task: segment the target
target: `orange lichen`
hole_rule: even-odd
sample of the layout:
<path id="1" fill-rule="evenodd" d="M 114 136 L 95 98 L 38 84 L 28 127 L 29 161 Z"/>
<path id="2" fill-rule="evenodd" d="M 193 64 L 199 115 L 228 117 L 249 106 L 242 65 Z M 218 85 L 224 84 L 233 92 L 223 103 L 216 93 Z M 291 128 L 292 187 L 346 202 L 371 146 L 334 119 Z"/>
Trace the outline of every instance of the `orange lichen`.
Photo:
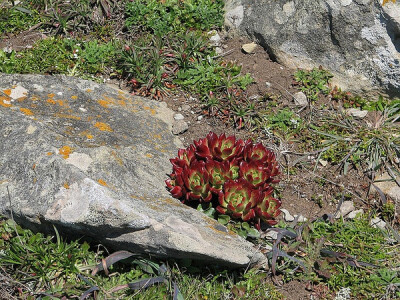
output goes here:
<path id="1" fill-rule="evenodd" d="M 32 96 L 31 99 L 31 101 L 37 101 L 40 99 L 36 96 Z"/>
<path id="2" fill-rule="evenodd" d="M 63 106 L 66 105 L 65 101 L 60 99 L 56 100 L 56 101 L 59 106 Z"/>
<path id="3" fill-rule="evenodd" d="M 125 100 L 118 100 L 118 104 L 121 106 L 126 106 L 126 104 Z"/>
<path id="4" fill-rule="evenodd" d="M 103 131 L 107 131 L 111 132 L 113 131 L 111 127 L 107 124 L 102 122 L 96 122 L 94 126 L 98 128 L 99 130 Z"/>
<path id="5" fill-rule="evenodd" d="M 65 114 L 59 113 L 55 113 L 54 116 L 58 118 L 64 118 L 68 119 L 81 120 L 81 117 L 72 115 Z"/>
<path id="6" fill-rule="evenodd" d="M 49 98 L 52 98 L 56 95 L 54 93 L 50 93 L 47 95 Z"/>
<path id="7" fill-rule="evenodd" d="M 56 104 L 56 101 L 50 98 L 49 97 L 46 101 L 51 104 Z"/>
<path id="8" fill-rule="evenodd" d="M 1 96 L 0 97 L 0 105 L 4 107 L 11 107 L 12 105 L 9 98 Z"/>
<path id="9" fill-rule="evenodd" d="M 87 89 L 86 92 L 92 92 L 94 90 L 90 89 Z"/>
<path id="10" fill-rule="evenodd" d="M 146 153 L 145 156 L 149 158 L 152 158 L 154 156 L 152 154 L 148 153 Z"/>
<path id="11" fill-rule="evenodd" d="M 74 95 L 70 97 L 72 98 L 71 99 L 75 100 L 79 98 L 75 95 Z"/>
<path id="12" fill-rule="evenodd" d="M 32 115 L 34 114 L 30 109 L 26 108 L 20 108 L 20 111 L 26 115 L 29 115 L 27 116 Z"/>
<path id="13" fill-rule="evenodd" d="M 73 149 L 71 147 L 67 146 L 63 146 L 63 147 L 59 149 L 59 154 L 64 156 L 62 157 L 66 160 L 73 151 Z"/>
<path id="14" fill-rule="evenodd" d="M 99 178 L 98 183 L 104 186 L 108 186 L 106 182 L 102 179 L 100 179 Z"/>
<path id="15" fill-rule="evenodd" d="M 63 186 L 65 189 L 69 189 L 70 186 L 69 186 L 68 182 L 65 182 L 63 185 Z"/>
<path id="16" fill-rule="evenodd" d="M 102 106 L 106 108 L 108 108 L 108 107 L 110 103 L 109 101 L 101 99 L 102 100 L 98 100 L 98 103 Z"/>
<path id="17" fill-rule="evenodd" d="M 26 99 L 28 98 L 25 96 L 15 99 L 19 102 L 22 102 Z"/>
<path id="18" fill-rule="evenodd" d="M 10 96 L 12 91 L 11 89 L 6 89 L 2 91 L 7 95 Z"/>
<path id="19" fill-rule="evenodd" d="M 53 153 L 51 152 L 47 152 L 48 157 L 49 156 L 53 155 Z"/>
<path id="20" fill-rule="evenodd" d="M 93 135 L 91 134 L 86 134 L 87 139 L 93 139 Z"/>

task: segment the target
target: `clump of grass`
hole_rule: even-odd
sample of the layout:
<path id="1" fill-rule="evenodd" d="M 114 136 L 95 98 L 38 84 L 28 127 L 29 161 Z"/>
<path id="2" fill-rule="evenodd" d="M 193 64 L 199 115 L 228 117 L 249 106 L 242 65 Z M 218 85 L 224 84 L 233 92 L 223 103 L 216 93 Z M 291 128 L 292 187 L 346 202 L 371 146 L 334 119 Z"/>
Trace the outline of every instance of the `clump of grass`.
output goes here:
<path id="1" fill-rule="evenodd" d="M 305 93 L 308 99 L 313 102 L 317 101 L 320 93 L 325 95 L 329 94 L 330 90 L 329 85 L 328 87 L 329 79 L 333 76 L 325 70 L 319 68 L 315 68 L 310 71 L 304 70 L 300 70 L 296 71 L 294 75 L 296 80 L 300 85 L 300 90 Z"/>
<path id="2" fill-rule="evenodd" d="M 272 253 L 276 252 L 276 256 L 271 257 L 273 271 L 284 275 L 285 280 L 291 280 L 295 278 L 311 282 L 311 286 L 318 290 L 323 286 L 331 293 L 347 287 L 351 292 L 351 297 L 367 299 L 377 299 L 386 295 L 389 287 L 395 288 L 398 283 L 399 252 L 397 248 L 392 246 L 393 240 L 397 246 L 400 240 L 393 239 L 392 232 L 371 227 L 367 218 L 362 216 L 346 222 L 341 219 L 334 222 L 325 221 L 320 219 L 291 228 L 284 224 L 280 225 L 287 229 L 278 229 L 277 247 Z M 400 296 L 400 289 L 396 289 L 394 295 Z"/>
<path id="3" fill-rule="evenodd" d="M 37 41 L 32 49 L 28 49 L 18 52 L 13 51 L 7 52 L 0 50 L 0 57 L 3 58 L 3 63 L 0 67 L 0 72 L 9 73 L 65 74 L 72 76 L 79 76 L 88 79 L 88 78 L 95 79 L 95 75 L 110 73 L 112 72 L 114 62 L 113 58 L 116 52 L 117 43 L 111 42 L 106 43 L 95 40 L 87 41 L 76 39 L 64 39 L 55 37 Z M 36 58 L 41 56 L 41 61 Z"/>
<path id="4" fill-rule="evenodd" d="M 281 295 L 268 280 L 265 273 L 252 269 L 246 272 L 240 271 L 229 271 L 222 269 L 207 269 L 188 260 L 177 263 L 171 262 L 172 267 L 157 260 L 150 260 L 126 251 L 118 251 L 107 257 L 103 247 L 97 247 L 96 251 L 88 243 L 80 241 L 64 241 L 55 228 L 55 236 L 48 236 L 22 228 L 10 220 L 2 218 L 0 222 L 0 258 L 1 272 L 11 281 L 6 283 L 10 298 L 14 297 L 32 299 L 37 296 L 55 298 L 69 297 L 67 298 L 81 297 L 95 293 L 99 299 L 107 298 L 140 299 L 157 299 L 172 298 L 174 292 L 179 299 L 230 299 L 234 297 L 242 299 L 284 299 Z M 3 288 L 3 282 L 0 282 L 0 292 Z M 15 289 L 9 288 L 14 284 Z"/>
<path id="5" fill-rule="evenodd" d="M 152 0 L 137 0 L 139 1 L 127 2 L 125 9 L 126 17 L 126 27 L 131 31 L 146 31 L 158 36 L 163 36 L 170 33 L 184 33 L 189 29 L 193 29 L 201 31 L 207 31 L 221 27 L 223 20 L 223 12 L 224 2 L 220 0 L 187 0 L 183 1 L 177 0 L 168 0 L 164 1 Z"/>
<path id="6" fill-rule="evenodd" d="M 19 5 L 15 6 L 1 7 L 0 12 L 0 34 L 7 33 L 11 33 L 16 34 L 22 31 L 27 30 L 33 26 L 38 24 L 44 20 L 37 10 Z"/>

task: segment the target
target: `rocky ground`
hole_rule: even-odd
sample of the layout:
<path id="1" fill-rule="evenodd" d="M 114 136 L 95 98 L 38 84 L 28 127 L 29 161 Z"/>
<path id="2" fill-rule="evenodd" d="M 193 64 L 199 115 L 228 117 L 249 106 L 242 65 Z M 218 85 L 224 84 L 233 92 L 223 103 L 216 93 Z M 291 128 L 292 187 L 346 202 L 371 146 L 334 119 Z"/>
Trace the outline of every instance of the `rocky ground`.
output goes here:
<path id="1" fill-rule="evenodd" d="M 195 96 L 178 91 L 170 91 L 161 101 L 165 101 L 176 113 L 175 118 L 177 134 L 186 146 L 203 137 L 210 131 L 232 135 L 245 139 L 252 138 L 263 143 L 273 149 L 276 153 L 280 163 L 282 172 L 278 188 L 283 208 L 287 211 L 279 217 L 291 222 L 296 215 L 311 219 L 334 213 L 337 209 L 340 202 L 347 200 L 341 210 L 343 215 L 358 209 L 366 210 L 377 207 L 380 201 L 380 195 L 370 192 L 370 183 L 368 178 L 362 171 L 354 168 L 344 176 L 338 166 L 327 163 L 316 163 L 318 152 L 307 152 L 302 150 L 298 140 L 283 136 L 275 138 L 262 131 L 253 132 L 251 128 L 243 128 L 239 129 L 226 119 L 220 116 L 214 115 L 204 108 Z M 278 109 L 286 107 L 294 111 L 302 118 L 312 118 L 318 107 L 309 104 L 301 106 L 295 103 L 294 96 L 299 90 L 293 76 L 295 71 L 270 60 L 265 50 L 258 46 L 250 53 L 243 52 L 242 45 L 252 42 L 244 38 L 226 39 L 222 38 L 222 56 L 227 60 L 233 61 L 242 66 L 242 73 L 250 73 L 255 82 L 246 90 L 249 99 L 263 98 L 267 95 L 276 99 Z M 10 46 L 17 50 L 31 45 L 37 38 L 41 38 L 41 34 L 33 31 L 28 34 L 23 34 L 0 41 L 0 48 Z M 293 281 L 280 287 L 287 299 L 309 299 L 310 292 L 306 290 L 303 283 Z M 330 106 L 334 105 L 329 97 L 319 96 L 318 108 L 323 105 Z M 116 85 L 122 89 L 130 91 L 130 86 L 121 81 L 110 80 L 110 83 Z M 392 225 L 398 224 L 399 216 L 392 220 Z M 366 118 L 374 118 L 370 113 Z"/>

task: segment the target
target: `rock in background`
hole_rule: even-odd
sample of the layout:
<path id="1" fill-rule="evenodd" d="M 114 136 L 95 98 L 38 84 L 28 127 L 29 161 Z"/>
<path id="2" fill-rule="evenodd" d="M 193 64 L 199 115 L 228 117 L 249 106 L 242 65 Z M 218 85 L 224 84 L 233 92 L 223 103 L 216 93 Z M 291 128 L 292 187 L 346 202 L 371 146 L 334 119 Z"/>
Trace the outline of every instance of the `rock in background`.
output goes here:
<path id="1" fill-rule="evenodd" d="M 212 262 L 233 267 L 240 267 L 262 262 L 264 255 L 253 249 L 253 245 L 231 232 L 214 220 L 170 197 L 163 182 L 172 169 L 169 159 L 177 155 L 177 150 L 183 146 L 178 138 L 172 135 L 173 112 L 161 103 L 131 95 L 108 86 L 64 76 L 18 75 L 1 74 L 0 80 L 0 214 L 11 216 L 11 211 L 15 220 L 22 225 L 36 230 L 51 231 L 54 223 L 59 230 L 74 236 L 87 235 L 118 250 L 123 249 L 138 253 L 148 253 L 158 257 L 183 258 Z"/>
<path id="2" fill-rule="evenodd" d="M 390 1 L 382 7 L 381 1 L 373 0 L 296 0 L 292 1 L 284 0 L 264 1 L 242 0 L 226 0 L 225 11 L 225 24 L 230 32 L 247 35 L 266 49 L 271 58 L 288 67 L 308 69 L 321 66 L 334 74 L 333 84 L 337 84 L 345 90 L 375 97 L 379 93 L 400 97 L 400 2 L 393 3 Z"/>

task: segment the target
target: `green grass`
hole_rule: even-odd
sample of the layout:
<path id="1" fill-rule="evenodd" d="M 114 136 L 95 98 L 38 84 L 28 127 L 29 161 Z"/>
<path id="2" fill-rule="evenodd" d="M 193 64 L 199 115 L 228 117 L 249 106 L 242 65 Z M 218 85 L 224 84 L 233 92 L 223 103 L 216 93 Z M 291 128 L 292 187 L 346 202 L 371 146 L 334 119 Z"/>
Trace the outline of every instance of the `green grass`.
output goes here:
<path id="1" fill-rule="evenodd" d="M 299 237 L 295 239 L 286 236 L 278 246 L 281 251 L 292 257 L 292 259 L 282 256 L 277 261 L 277 272 L 283 274 L 286 281 L 295 278 L 309 281 L 316 285 L 327 286 L 331 292 L 338 291 L 343 287 L 350 288 L 352 297 L 359 299 L 378 299 L 386 294 L 390 284 L 396 284 L 400 283 L 398 269 L 400 265 L 400 254 L 398 234 L 394 236 L 392 231 L 373 228 L 369 223 L 368 219 L 364 216 L 345 222 L 341 219 L 332 222 L 319 220 L 291 228 L 284 224 L 280 224 Z M 400 296 L 400 287 L 393 295 Z"/>
<path id="2" fill-rule="evenodd" d="M 97 299 L 115 299 L 119 297 L 125 299 L 161 299 L 170 297 L 174 290 L 174 282 L 177 286 L 183 299 L 226 299 L 240 295 L 240 299 L 283 299 L 280 294 L 269 281 L 266 273 L 259 270 L 251 269 L 246 272 L 240 271 L 215 270 L 197 266 L 189 261 L 177 263 L 170 262 L 171 267 L 158 260 L 151 260 L 134 255 L 108 267 L 108 276 L 103 270 L 93 275 L 92 270 L 105 258 L 107 262 L 106 247 L 90 245 L 82 240 L 65 242 L 54 227 L 55 235 L 51 236 L 33 232 L 22 228 L 11 220 L 2 218 L 0 222 L 0 264 L 3 273 L 9 274 L 17 282 L 14 296 L 30 299 L 38 295 L 57 297 L 51 299 L 59 299 L 64 296 L 69 298 L 79 296 L 92 287 L 97 287 Z M 124 285 L 135 282 L 143 283 L 157 276 L 163 276 L 163 283 L 136 290 L 130 289 Z M 0 282 L 0 290 L 5 287 Z"/>

